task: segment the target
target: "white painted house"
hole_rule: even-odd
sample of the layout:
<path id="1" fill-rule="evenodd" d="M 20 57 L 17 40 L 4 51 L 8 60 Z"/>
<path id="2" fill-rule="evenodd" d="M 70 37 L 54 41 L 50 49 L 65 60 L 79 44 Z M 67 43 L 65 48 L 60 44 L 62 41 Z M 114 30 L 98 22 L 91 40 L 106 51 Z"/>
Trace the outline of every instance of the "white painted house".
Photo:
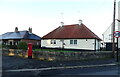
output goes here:
<path id="1" fill-rule="evenodd" d="M 113 38 L 112 34 L 112 30 L 113 22 L 105 31 L 102 35 L 103 35 L 103 39 L 104 43 L 111 43 Z M 118 31 L 118 21 L 116 19 L 115 24 L 115 31 Z M 115 41 L 116 43 L 116 38 Z"/>
<path id="2" fill-rule="evenodd" d="M 41 47 L 44 48 L 57 48 L 68 49 L 72 49 L 87 50 L 100 50 L 100 43 L 101 39 L 89 29 L 83 24 L 82 23 L 80 24 L 66 25 L 60 26 L 46 35 L 42 37 L 41 42 Z"/>
<path id="3" fill-rule="evenodd" d="M 113 22 L 105 31 L 102 35 L 103 35 L 103 47 L 105 47 L 107 51 L 111 51 L 112 49 L 112 44 L 113 34 L 112 30 L 113 24 Z M 115 31 L 118 31 L 118 21 L 116 19 L 115 24 Z M 116 42 L 116 37 L 115 39 L 115 44 Z"/>

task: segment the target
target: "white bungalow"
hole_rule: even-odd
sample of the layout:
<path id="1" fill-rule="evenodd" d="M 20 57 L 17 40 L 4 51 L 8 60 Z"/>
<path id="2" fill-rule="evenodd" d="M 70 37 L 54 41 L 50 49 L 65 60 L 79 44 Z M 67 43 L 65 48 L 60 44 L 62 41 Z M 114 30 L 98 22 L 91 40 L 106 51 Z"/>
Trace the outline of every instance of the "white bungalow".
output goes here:
<path id="1" fill-rule="evenodd" d="M 44 48 L 58 48 L 67 49 L 71 49 L 86 50 L 93 50 L 97 51 L 95 50 L 100 50 L 100 43 L 101 39 L 89 29 L 83 24 L 82 23 L 80 24 L 66 25 L 60 26 L 46 35 L 42 37 L 41 42 L 41 47 Z"/>

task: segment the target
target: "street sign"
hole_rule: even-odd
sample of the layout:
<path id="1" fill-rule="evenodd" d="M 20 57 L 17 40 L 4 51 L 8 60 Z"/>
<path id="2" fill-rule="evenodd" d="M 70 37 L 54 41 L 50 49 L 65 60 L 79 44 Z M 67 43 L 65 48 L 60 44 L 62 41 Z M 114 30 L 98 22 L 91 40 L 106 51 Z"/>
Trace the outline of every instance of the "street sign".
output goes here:
<path id="1" fill-rule="evenodd" d="M 116 31 L 115 30 L 114 35 L 115 38 L 119 38 L 120 36 L 120 31 Z"/>
<path id="2" fill-rule="evenodd" d="M 117 63 L 118 61 L 118 54 L 119 56 L 118 51 L 119 51 L 118 48 L 118 39 L 120 36 L 120 31 L 115 31 L 114 33 L 114 37 L 117 38 L 117 49 L 116 56 L 117 54 L 116 59 Z"/>

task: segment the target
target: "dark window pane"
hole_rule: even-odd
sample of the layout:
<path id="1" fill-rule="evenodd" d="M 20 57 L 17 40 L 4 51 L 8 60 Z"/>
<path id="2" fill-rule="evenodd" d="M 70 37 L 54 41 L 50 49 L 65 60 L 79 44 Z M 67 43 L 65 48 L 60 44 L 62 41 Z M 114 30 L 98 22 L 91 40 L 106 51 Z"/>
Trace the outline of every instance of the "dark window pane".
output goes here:
<path id="1" fill-rule="evenodd" d="M 51 44 L 53 44 L 53 40 L 51 40 Z"/>
<path id="2" fill-rule="evenodd" d="M 77 40 L 74 40 L 74 44 L 77 44 Z"/>
<path id="3" fill-rule="evenodd" d="M 12 45 L 12 42 L 10 42 L 10 45 Z"/>
<path id="4" fill-rule="evenodd" d="M 54 44 L 56 44 L 56 40 L 54 40 Z"/>
<path id="5" fill-rule="evenodd" d="M 70 40 L 70 44 L 73 44 L 73 40 Z"/>

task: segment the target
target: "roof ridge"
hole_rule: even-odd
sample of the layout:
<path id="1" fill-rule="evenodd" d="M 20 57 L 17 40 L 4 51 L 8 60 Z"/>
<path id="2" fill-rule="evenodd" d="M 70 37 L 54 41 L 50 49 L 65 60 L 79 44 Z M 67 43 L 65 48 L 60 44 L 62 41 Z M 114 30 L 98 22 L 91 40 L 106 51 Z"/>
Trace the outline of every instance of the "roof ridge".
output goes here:
<path id="1" fill-rule="evenodd" d="M 65 25 L 62 27 L 67 26 L 75 26 L 80 24 L 71 24 L 69 25 Z"/>

